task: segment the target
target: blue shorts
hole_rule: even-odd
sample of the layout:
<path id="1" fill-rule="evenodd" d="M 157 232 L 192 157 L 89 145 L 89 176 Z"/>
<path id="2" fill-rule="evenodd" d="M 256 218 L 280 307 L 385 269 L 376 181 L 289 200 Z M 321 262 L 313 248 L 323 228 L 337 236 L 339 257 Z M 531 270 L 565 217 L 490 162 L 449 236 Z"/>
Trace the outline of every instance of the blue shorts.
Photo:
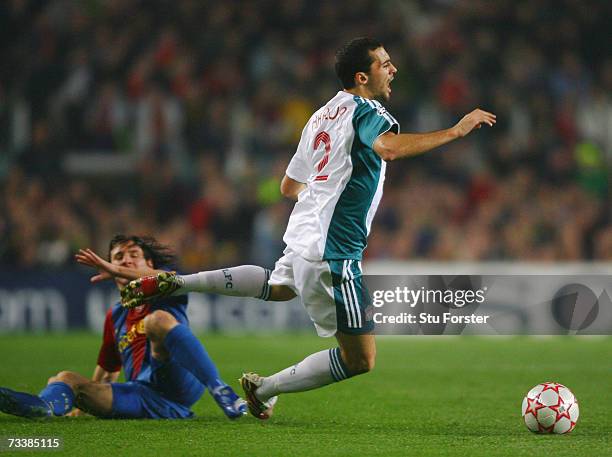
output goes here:
<path id="1" fill-rule="evenodd" d="M 112 383 L 113 400 L 112 405 L 112 418 L 138 418 L 171 419 L 189 418 L 194 415 L 190 408 L 204 393 L 205 388 L 191 373 L 172 361 L 160 362 L 151 357 L 151 375 L 148 381 L 134 381 L 122 383 Z"/>

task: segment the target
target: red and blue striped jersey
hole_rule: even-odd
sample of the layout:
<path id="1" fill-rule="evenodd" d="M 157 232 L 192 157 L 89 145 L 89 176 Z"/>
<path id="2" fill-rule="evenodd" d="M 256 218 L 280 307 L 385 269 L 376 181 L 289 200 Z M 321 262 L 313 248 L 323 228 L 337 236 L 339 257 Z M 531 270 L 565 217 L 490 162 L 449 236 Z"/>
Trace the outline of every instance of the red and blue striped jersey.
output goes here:
<path id="1" fill-rule="evenodd" d="M 98 365 L 108 372 L 115 372 L 124 368 L 125 381 L 149 381 L 151 373 L 151 350 L 149 341 L 144 333 L 144 320 L 147 315 L 157 310 L 165 310 L 174 316 L 180 324 L 188 325 L 188 319 L 186 313 L 188 300 L 186 295 L 164 298 L 162 304 L 159 300 L 131 309 L 123 308 L 120 303 L 114 304 L 107 312 L 104 326 L 103 339 L 98 358 Z"/>

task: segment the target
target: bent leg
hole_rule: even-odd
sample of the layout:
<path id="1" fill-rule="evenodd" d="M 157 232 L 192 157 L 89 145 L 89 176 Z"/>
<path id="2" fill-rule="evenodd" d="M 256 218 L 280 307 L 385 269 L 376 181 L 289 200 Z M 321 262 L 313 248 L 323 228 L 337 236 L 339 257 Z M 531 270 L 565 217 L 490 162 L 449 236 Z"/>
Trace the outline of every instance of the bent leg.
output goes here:
<path id="1" fill-rule="evenodd" d="M 340 353 L 343 361 L 351 376 L 357 375 L 369 372 L 374 368 L 376 355 L 376 349 L 375 338 L 373 334 L 352 335 L 338 331 L 335 335 L 340 347 Z"/>
<path id="2" fill-rule="evenodd" d="M 220 378 L 217 368 L 199 340 L 193 334 L 188 326 L 179 323 L 169 312 L 158 310 L 146 316 L 144 324 L 145 333 L 152 343 L 152 356 L 159 361 L 166 361 L 171 357 L 180 365 L 195 375 L 198 380 L 210 389 L 214 389 L 220 385 L 224 385 Z"/>
<path id="3" fill-rule="evenodd" d="M 243 402 L 225 382 L 221 379 L 216 365 L 203 346 L 187 325 L 181 324 L 169 313 L 165 311 L 159 310 L 145 317 L 145 332 L 152 344 L 153 357 L 159 361 L 166 361 L 170 358 L 180 366 L 191 373 L 199 382 L 208 388 L 215 401 L 227 416 L 232 419 L 242 416 L 245 409 Z"/>
<path id="4" fill-rule="evenodd" d="M 294 279 L 305 306 L 316 326 L 320 336 L 335 336 L 338 342 L 338 347 L 312 354 L 297 364 L 268 377 L 260 378 L 261 382 L 255 391 L 255 395 L 259 400 L 264 401 L 281 393 L 298 392 L 317 388 L 370 371 L 374 366 L 376 353 L 375 338 L 371 333 L 373 325 L 365 312 L 368 304 L 367 296 L 361 281 L 361 272 L 358 262 L 348 261 L 310 262 L 298 256 L 292 260 L 291 268 L 283 269 L 282 261 L 278 263 L 279 278 L 283 278 L 289 283 Z"/>
<path id="5" fill-rule="evenodd" d="M 76 406 L 83 411 L 92 415 L 102 417 L 110 417 L 113 412 L 113 392 L 111 384 L 94 382 L 90 381 L 89 383 L 79 384 L 76 397 Z"/>
<path id="6" fill-rule="evenodd" d="M 179 324 L 175 317 L 166 311 L 158 310 L 145 317 L 144 324 L 145 333 L 151 344 L 152 356 L 159 361 L 166 361 L 170 356 L 168 351 L 164 345 L 164 341 L 168 333 Z"/>
<path id="7" fill-rule="evenodd" d="M 261 384 L 256 391 L 256 395 L 259 400 L 264 401 L 282 393 L 302 392 L 322 387 L 334 382 L 338 382 L 369 371 L 374 368 L 376 349 L 374 336 L 369 334 L 363 335 L 353 335 L 337 332 L 336 337 L 340 347 L 321 351 L 310 355 L 300 362 L 296 364 L 270 376 L 261 378 Z"/>
<path id="8" fill-rule="evenodd" d="M 61 371 L 56 375 L 49 378 L 47 385 L 39 394 L 40 398 L 47 402 L 55 416 L 62 416 L 70 413 L 74 405 L 79 386 L 86 383 L 91 382 L 91 380 L 77 373 L 69 371 Z"/>
<path id="9" fill-rule="evenodd" d="M 89 379 L 77 373 L 67 371 L 63 371 L 49 379 L 46 387 L 37 395 L 22 392 L 18 392 L 4 388 L 0 388 L 0 410 L 12 414 L 25 417 L 41 417 L 53 415 L 57 416 L 61 416 L 65 415 L 71 411 L 80 392 L 82 387 L 92 383 Z"/>
<path id="10" fill-rule="evenodd" d="M 78 385 L 83 384 L 88 382 L 92 382 L 90 379 L 78 373 L 69 371 L 62 371 L 57 374 L 49 378 L 48 383 L 49 384 L 60 382 L 64 383 L 71 387 L 74 391 Z"/>
<path id="11" fill-rule="evenodd" d="M 112 411 L 112 403 L 113 399 L 111 385 L 106 383 L 95 382 L 88 378 L 77 373 L 68 371 L 63 371 L 49 379 L 48 386 L 40 393 L 41 397 L 46 397 L 51 398 L 55 395 L 58 399 L 54 401 L 61 401 L 62 394 L 61 389 L 63 385 L 69 386 L 73 393 L 75 405 L 80 409 L 85 412 L 95 416 L 109 416 Z"/>

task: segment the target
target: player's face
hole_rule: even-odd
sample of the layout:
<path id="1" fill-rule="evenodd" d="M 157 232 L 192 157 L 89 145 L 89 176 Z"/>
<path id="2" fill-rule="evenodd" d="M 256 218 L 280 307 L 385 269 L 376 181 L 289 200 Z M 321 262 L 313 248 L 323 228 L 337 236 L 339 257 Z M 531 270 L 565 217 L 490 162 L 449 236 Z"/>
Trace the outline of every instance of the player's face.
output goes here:
<path id="1" fill-rule="evenodd" d="M 113 248 L 110 253 L 110 260 L 112 264 L 135 269 L 148 267 L 153 269 L 153 264 L 151 260 L 147 260 L 144 255 L 142 248 L 131 241 L 118 245 Z M 115 278 L 115 282 L 120 288 L 126 285 L 130 281 L 123 278 Z"/>
<path id="2" fill-rule="evenodd" d="M 383 47 L 381 47 L 369 52 L 373 59 L 368 76 L 368 80 L 366 86 L 373 99 L 381 99 L 385 101 L 389 100 L 391 93 L 391 89 L 390 84 L 398 70 L 391 62 L 390 57 L 387 52 Z"/>

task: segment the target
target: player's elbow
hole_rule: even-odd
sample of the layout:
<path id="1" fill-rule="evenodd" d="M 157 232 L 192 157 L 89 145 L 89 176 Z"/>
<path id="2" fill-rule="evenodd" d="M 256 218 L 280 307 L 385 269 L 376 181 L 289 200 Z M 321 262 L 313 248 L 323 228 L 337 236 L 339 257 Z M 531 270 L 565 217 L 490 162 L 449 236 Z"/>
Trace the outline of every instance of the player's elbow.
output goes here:
<path id="1" fill-rule="evenodd" d="M 281 182 L 280 188 L 281 194 L 285 197 L 293 200 L 297 200 L 298 195 L 305 186 L 305 184 L 296 181 L 286 176 L 285 176 Z"/>
<path id="2" fill-rule="evenodd" d="M 281 194 L 285 197 L 291 199 L 295 199 L 296 197 L 293 190 L 290 186 L 286 185 L 284 181 L 281 183 L 280 190 Z"/>
<path id="3" fill-rule="evenodd" d="M 396 160 L 398 157 L 398 156 L 394 151 L 390 151 L 380 157 L 385 161 L 388 162 Z"/>
<path id="4" fill-rule="evenodd" d="M 381 141 L 376 143 L 374 149 L 381 159 L 387 161 L 392 161 L 398 158 L 397 150 L 395 148 L 391 148 L 389 145 Z"/>

